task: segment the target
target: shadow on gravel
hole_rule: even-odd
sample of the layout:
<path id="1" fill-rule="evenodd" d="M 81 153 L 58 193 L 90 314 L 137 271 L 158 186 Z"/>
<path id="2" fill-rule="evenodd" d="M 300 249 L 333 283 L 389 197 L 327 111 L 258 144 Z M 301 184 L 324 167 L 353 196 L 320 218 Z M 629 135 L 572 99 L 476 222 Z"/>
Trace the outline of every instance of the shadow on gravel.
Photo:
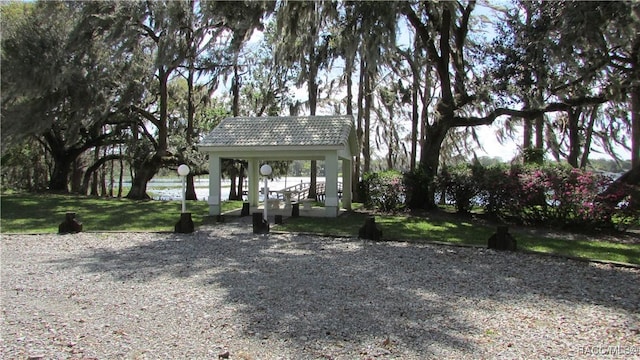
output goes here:
<path id="1" fill-rule="evenodd" d="M 94 249 L 85 256 L 66 259 L 59 266 L 83 267 L 87 272 L 107 274 L 119 282 L 147 282 L 159 277 L 190 278 L 203 291 L 224 291 L 227 303 L 239 303 L 240 314 L 248 325 L 244 330 L 248 336 L 269 336 L 306 344 L 316 341 L 358 341 L 373 339 L 388 347 L 397 342 L 419 353 L 430 354 L 431 347 L 449 348 L 466 353 L 475 353 L 472 337 L 481 335 L 486 329 L 472 328 L 461 309 L 475 306 L 487 306 L 487 300 L 502 302 L 532 302 L 547 298 L 579 304 L 584 303 L 620 309 L 636 314 L 640 312 L 639 273 L 617 268 L 523 254 L 502 253 L 479 249 L 336 240 L 289 235 L 255 235 L 231 230 L 222 237 L 203 230 L 189 235 L 167 234 L 164 239 L 118 251 Z M 493 309 L 484 309 L 489 315 Z"/>

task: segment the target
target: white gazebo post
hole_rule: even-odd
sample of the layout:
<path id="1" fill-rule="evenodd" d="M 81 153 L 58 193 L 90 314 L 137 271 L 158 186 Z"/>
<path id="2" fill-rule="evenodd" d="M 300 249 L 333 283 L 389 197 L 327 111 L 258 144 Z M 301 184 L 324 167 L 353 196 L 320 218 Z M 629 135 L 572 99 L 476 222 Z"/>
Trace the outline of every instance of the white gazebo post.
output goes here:
<path id="1" fill-rule="evenodd" d="M 260 173 L 264 178 L 264 219 L 268 224 L 268 216 L 267 212 L 268 206 L 268 178 L 272 173 L 272 169 L 270 165 L 266 164 L 265 164 L 260 167 Z"/>

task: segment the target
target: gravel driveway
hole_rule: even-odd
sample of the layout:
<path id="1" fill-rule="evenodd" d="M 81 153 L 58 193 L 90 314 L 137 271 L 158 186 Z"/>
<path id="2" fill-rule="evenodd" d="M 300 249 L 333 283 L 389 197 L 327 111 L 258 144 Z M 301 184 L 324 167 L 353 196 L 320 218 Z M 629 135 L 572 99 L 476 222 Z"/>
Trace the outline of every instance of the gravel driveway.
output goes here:
<path id="1" fill-rule="evenodd" d="M 233 223 L 198 229 L 194 234 L 122 233 L 83 233 L 72 235 L 3 235 L 1 241 L 2 333 L 0 358 L 7 359 L 188 359 L 384 359 L 573 358 L 640 358 L 640 270 L 517 253 L 505 253 L 484 249 L 398 243 L 376 243 L 357 240 L 279 234 L 253 235 L 250 224 Z"/>

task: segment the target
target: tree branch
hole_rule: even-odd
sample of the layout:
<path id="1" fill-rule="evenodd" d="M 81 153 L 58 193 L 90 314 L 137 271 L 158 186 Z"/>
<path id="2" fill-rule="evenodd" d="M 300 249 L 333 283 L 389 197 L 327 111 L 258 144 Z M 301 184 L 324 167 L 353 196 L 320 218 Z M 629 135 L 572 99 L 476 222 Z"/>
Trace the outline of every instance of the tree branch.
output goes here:
<path id="1" fill-rule="evenodd" d="M 499 116 L 509 116 L 527 119 L 532 119 L 542 114 L 550 112 L 566 111 L 578 106 L 601 104 L 606 102 L 609 100 L 604 96 L 599 96 L 597 97 L 584 97 L 573 99 L 567 99 L 561 102 L 551 103 L 541 108 L 535 109 L 520 110 L 504 108 L 498 108 L 483 117 L 467 117 L 455 116 L 452 123 L 452 127 L 460 127 L 486 125 L 491 125 Z"/>
<path id="2" fill-rule="evenodd" d="M 137 113 L 149 121 L 157 127 L 161 126 L 158 120 L 153 114 L 148 111 L 132 105 L 130 108 L 132 111 Z"/>

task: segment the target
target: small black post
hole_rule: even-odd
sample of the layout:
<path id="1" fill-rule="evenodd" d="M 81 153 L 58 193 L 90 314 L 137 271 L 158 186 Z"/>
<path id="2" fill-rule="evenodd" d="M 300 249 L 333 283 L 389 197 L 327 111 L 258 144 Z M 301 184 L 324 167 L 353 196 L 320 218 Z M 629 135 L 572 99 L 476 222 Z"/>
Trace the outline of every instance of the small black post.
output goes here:
<path id="1" fill-rule="evenodd" d="M 64 234 L 82 232 L 82 223 L 78 222 L 76 218 L 76 213 L 72 212 L 67 212 L 65 215 L 65 219 L 59 226 L 59 234 Z"/>
<path id="2" fill-rule="evenodd" d="M 243 202 L 241 213 L 241 217 L 249 216 L 250 214 L 250 203 L 248 202 Z"/>
<path id="3" fill-rule="evenodd" d="M 359 229 L 359 238 L 372 240 L 375 241 L 379 241 L 382 235 L 382 231 L 378 229 L 376 225 L 374 216 L 369 216 L 365 221 L 364 225 Z"/>
<path id="4" fill-rule="evenodd" d="M 194 230 L 194 224 L 192 220 L 191 213 L 181 213 L 180 220 L 176 223 L 174 228 L 174 232 L 179 233 L 192 233 Z"/>
<path id="5" fill-rule="evenodd" d="M 497 228 L 497 232 L 491 236 L 488 240 L 488 249 L 504 250 L 517 251 L 517 243 L 515 239 L 508 231 L 508 225 L 499 225 Z"/>
<path id="6" fill-rule="evenodd" d="M 252 214 L 253 230 L 253 234 L 258 234 L 269 233 L 269 223 L 263 219 L 263 215 L 261 212 L 257 212 Z"/>
<path id="7" fill-rule="evenodd" d="M 292 202 L 292 210 L 291 217 L 296 218 L 300 216 L 300 206 L 299 202 Z"/>

